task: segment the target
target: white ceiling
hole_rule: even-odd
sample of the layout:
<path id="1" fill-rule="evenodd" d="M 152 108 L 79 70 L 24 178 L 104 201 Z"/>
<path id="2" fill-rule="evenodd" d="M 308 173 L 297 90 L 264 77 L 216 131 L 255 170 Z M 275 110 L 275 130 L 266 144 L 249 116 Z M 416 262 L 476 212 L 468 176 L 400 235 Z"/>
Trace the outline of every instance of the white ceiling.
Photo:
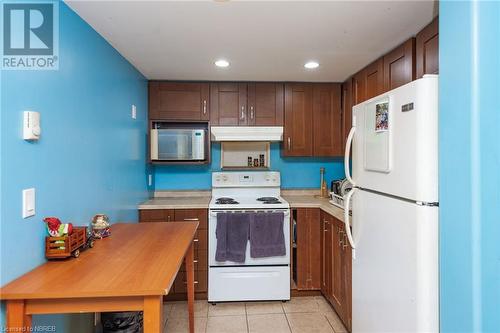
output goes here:
<path id="1" fill-rule="evenodd" d="M 251 1 L 65 1 L 73 9 L 149 79 L 188 80 L 323 81 L 342 81 L 358 70 L 411 36 L 431 21 L 436 14 L 436 2 L 429 1 Z M 230 61 L 230 67 L 226 69 L 215 68 L 213 62 L 221 57 Z M 302 65 L 309 60 L 317 60 L 321 66 L 315 70 L 306 70 Z"/>

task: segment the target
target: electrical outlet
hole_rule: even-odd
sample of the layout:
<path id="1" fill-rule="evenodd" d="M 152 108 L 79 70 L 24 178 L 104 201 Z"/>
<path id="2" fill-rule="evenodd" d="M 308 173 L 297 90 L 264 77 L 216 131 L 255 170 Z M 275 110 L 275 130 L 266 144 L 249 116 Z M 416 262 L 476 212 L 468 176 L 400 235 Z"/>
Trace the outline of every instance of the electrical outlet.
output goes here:
<path id="1" fill-rule="evenodd" d="M 132 105 L 132 110 L 131 108 L 132 112 L 132 115 L 131 113 L 132 119 L 136 119 L 137 115 L 137 113 L 136 106 L 134 105 Z"/>

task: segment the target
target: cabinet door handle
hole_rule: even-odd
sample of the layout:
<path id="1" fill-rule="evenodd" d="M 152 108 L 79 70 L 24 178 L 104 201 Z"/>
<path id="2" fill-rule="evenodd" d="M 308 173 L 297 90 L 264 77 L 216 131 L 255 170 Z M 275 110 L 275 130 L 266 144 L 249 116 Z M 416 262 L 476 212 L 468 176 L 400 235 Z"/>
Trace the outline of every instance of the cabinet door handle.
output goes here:
<path id="1" fill-rule="evenodd" d="M 250 108 L 250 117 L 253 121 L 254 117 L 254 108 L 252 105 Z"/>
<path id="2" fill-rule="evenodd" d="M 193 239 L 193 242 L 199 242 L 199 239 Z"/>
<path id="3" fill-rule="evenodd" d="M 207 111 L 207 101 L 205 100 L 203 100 L 203 114 L 205 115 Z"/>
<path id="4" fill-rule="evenodd" d="M 288 144 L 288 149 L 290 152 L 291 148 L 291 139 L 289 136 L 287 140 Z"/>
<path id="5" fill-rule="evenodd" d="M 198 263 L 198 260 L 193 260 L 193 263 Z"/>
<path id="6" fill-rule="evenodd" d="M 194 281 L 194 284 L 198 284 L 199 282 L 198 281 Z M 187 281 L 184 281 L 184 284 L 187 284 Z"/>
<path id="7" fill-rule="evenodd" d="M 169 214 L 167 217 L 167 222 L 170 222 L 171 221 L 171 217 Z"/>
<path id="8" fill-rule="evenodd" d="M 345 233 L 343 235 L 344 240 L 342 246 L 342 250 L 346 250 L 344 249 L 349 246 L 348 240 L 346 239 L 347 237 Z"/>
<path id="9" fill-rule="evenodd" d="M 199 221 L 199 218 L 185 218 L 182 220 L 187 221 Z"/>
<path id="10" fill-rule="evenodd" d="M 241 120 L 244 120 L 245 118 L 245 114 L 244 113 L 245 107 L 243 106 L 241 106 Z"/>

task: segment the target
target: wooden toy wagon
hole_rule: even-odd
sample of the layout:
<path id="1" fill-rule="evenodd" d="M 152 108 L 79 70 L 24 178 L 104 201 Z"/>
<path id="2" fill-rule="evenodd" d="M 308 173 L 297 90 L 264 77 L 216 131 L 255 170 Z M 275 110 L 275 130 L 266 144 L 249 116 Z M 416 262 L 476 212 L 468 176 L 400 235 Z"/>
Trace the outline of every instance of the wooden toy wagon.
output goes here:
<path id="1" fill-rule="evenodd" d="M 46 237 L 45 255 L 47 259 L 57 259 L 66 258 L 72 256 L 76 258 L 80 255 L 80 251 L 94 246 L 94 237 L 87 235 L 87 227 L 74 227 L 72 232 L 70 235 L 59 237 Z"/>

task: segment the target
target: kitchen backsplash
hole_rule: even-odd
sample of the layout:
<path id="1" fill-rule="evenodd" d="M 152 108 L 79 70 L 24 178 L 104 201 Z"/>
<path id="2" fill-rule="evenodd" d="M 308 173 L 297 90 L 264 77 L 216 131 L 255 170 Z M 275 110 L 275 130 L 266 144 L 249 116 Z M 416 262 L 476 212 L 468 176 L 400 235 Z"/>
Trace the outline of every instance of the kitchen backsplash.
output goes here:
<path id="1" fill-rule="evenodd" d="M 320 179 L 319 172 L 320 167 L 325 167 L 327 184 L 332 180 L 344 177 L 343 158 L 283 158 L 280 154 L 280 146 L 278 142 L 271 145 L 271 170 L 280 171 L 282 180 L 282 188 L 290 189 L 305 188 L 319 188 Z M 197 189 L 211 189 L 211 173 L 214 171 L 220 171 L 220 143 L 212 143 L 211 149 L 211 165 L 195 165 L 191 166 L 187 165 L 177 166 L 156 166 L 152 169 L 154 182 L 153 186 L 154 190 L 174 190 Z"/>

